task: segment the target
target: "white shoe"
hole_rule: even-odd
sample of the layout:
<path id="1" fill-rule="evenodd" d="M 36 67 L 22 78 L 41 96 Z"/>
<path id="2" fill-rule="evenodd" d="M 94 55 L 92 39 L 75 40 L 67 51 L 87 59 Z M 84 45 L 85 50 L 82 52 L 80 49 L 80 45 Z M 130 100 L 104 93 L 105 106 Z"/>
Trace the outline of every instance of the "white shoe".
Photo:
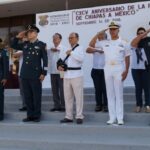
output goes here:
<path id="1" fill-rule="evenodd" d="M 115 123 L 115 121 L 113 120 L 108 120 L 107 123 L 107 125 L 111 125 Z"/>
<path id="2" fill-rule="evenodd" d="M 122 120 L 118 120 L 118 125 L 124 125 L 124 121 Z"/>

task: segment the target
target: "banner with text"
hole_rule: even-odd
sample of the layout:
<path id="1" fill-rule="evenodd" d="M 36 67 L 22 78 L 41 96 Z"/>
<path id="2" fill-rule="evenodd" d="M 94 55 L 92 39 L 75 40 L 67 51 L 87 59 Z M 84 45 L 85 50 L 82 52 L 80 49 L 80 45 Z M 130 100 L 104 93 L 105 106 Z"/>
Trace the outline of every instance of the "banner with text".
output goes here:
<path id="1" fill-rule="evenodd" d="M 129 42 L 136 36 L 136 31 L 138 27 L 145 27 L 147 30 L 150 26 L 149 27 L 150 17 L 149 18 L 150 11 L 150 2 L 144 1 L 143 2 L 131 3 L 115 5 L 87 8 L 71 10 L 51 12 L 39 14 L 36 15 L 36 25 L 40 28 L 39 39 L 47 43 L 47 47 L 49 48 L 52 44 L 52 38 L 53 34 L 57 32 L 61 34 L 63 38 L 61 43 L 67 47 L 69 47 L 68 39 L 69 33 L 74 32 L 80 33 L 79 34 L 80 38 L 79 43 L 84 46 L 86 52 L 89 42 L 91 39 L 97 32 L 107 28 L 109 23 L 112 21 L 114 21 L 118 22 L 121 26 L 120 31 L 120 35 L 121 37 Z M 92 66 L 92 59 L 93 59 L 92 55 L 86 53 L 83 67 L 84 73 L 84 87 L 93 87 L 93 83 L 90 74 Z M 125 86 L 133 86 L 133 81 L 130 72 L 125 82 Z M 50 87 L 49 74 L 43 84 L 45 88 Z"/>

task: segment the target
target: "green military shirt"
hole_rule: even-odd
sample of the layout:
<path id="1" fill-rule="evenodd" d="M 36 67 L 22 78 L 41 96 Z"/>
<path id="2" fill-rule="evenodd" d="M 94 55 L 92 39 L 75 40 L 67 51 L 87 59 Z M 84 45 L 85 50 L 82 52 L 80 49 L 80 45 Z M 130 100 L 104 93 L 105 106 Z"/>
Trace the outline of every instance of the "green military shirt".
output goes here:
<path id="1" fill-rule="evenodd" d="M 21 69 L 20 77 L 26 79 L 35 79 L 39 78 L 41 74 L 46 75 L 47 73 L 48 60 L 47 55 L 46 44 L 38 40 L 37 40 L 33 43 L 29 42 L 29 41 L 21 43 L 21 45 L 16 41 L 19 39 L 15 39 L 13 44 L 13 48 L 24 51 L 23 52 L 23 63 Z"/>

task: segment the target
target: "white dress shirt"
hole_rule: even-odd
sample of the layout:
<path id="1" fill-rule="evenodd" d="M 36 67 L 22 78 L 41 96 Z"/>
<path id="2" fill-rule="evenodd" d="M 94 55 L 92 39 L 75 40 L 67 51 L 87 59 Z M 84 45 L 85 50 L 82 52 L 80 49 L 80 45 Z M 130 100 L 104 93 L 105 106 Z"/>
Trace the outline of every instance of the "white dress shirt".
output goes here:
<path id="1" fill-rule="evenodd" d="M 16 54 L 20 54 L 19 61 L 19 67 L 18 76 L 20 76 L 21 69 L 23 61 L 23 52 L 20 50 L 19 49 L 16 53 Z"/>
<path id="2" fill-rule="evenodd" d="M 93 54 L 93 68 L 96 69 L 104 69 L 105 62 L 105 58 L 103 53 L 95 52 Z M 101 48 L 99 46 L 99 42 L 101 42 L 97 40 L 96 45 L 95 43 L 95 48 L 99 48 L 97 49 Z"/>
<path id="3" fill-rule="evenodd" d="M 79 46 L 74 49 L 71 53 L 71 54 L 67 60 L 66 61 L 66 65 L 67 63 L 68 67 L 74 67 L 72 68 L 81 67 L 81 69 L 79 70 L 68 70 L 64 72 L 64 78 L 75 78 L 83 76 L 82 66 L 84 58 L 84 52 L 83 47 L 79 45 Z M 73 48 L 69 48 L 65 50 L 63 54 L 61 54 L 61 58 L 64 59 L 67 55 L 66 56 L 66 51 L 71 49 Z"/>
<path id="4" fill-rule="evenodd" d="M 59 71 L 57 69 L 57 62 L 60 57 L 60 55 L 61 51 L 62 51 L 66 50 L 64 46 L 60 44 L 56 47 L 54 46 L 53 46 L 48 50 L 49 58 L 48 63 L 49 61 L 48 69 L 49 67 L 50 73 L 51 74 L 59 74 Z M 55 52 L 50 49 L 52 48 L 56 48 L 58 51 Z"/>

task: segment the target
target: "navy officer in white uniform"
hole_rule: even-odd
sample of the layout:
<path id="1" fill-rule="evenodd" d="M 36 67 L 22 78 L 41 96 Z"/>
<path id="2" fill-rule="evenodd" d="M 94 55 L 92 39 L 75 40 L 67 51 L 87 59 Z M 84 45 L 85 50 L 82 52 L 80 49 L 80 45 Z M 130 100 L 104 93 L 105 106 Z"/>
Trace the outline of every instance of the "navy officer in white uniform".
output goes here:
<path id="1" fill-rule="evenodd" d="M 105 77 L 106 87 L 108 102 L 109 118 L 110 118 L 107 122 L 107 124 L 114 124 L 117 120 L 118 125 L 123 125 L 124 123 L 123 116 L 124 118 L 123 99 L 123 81 L 126 79 L 128 72 L 130 61 L 130 51 L 128 43 L 124 40 L 119 37 L 119 33 L 120 25 L 114 22 L 111 22 L 109 26 L 110 40 L 107 40 L 99 42 L 99 48 L 101 48 L 104 53 L 105 57 L 105 65 L 104 69 Z"/>

